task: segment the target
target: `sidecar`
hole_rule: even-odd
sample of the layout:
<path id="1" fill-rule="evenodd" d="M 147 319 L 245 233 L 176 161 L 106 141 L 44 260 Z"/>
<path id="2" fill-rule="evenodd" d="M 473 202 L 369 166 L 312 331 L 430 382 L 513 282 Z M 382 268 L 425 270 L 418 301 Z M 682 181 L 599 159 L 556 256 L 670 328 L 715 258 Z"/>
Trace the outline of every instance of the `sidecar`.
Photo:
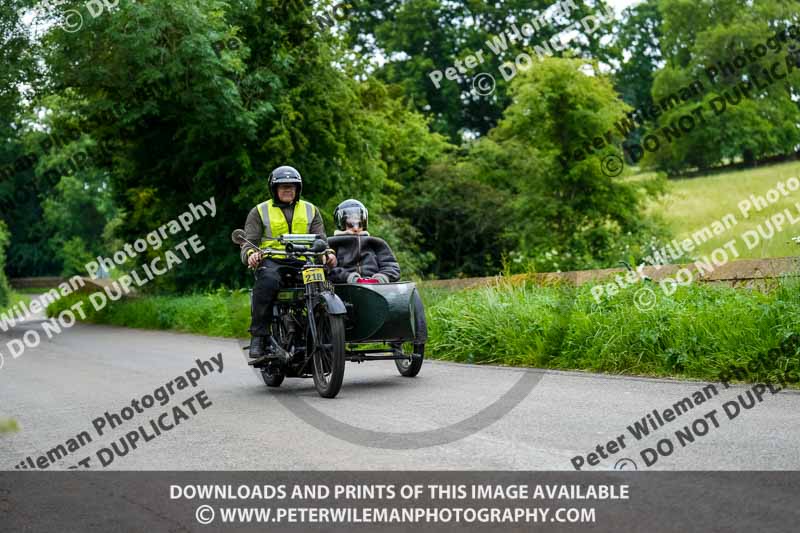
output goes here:
<path id="1" fill-rule="evenodd" d="M 384 284 L 334 284 L 335 293 L 344 302 L 347 313 L 345 339 L 347 344 L 346 357 L 349 361 L 358 362 L 373 360 L 394 360 L 401 374 L 407 377 L 413 377 L 419 373 L 424 356 L 424 349 L 427 338 L 427 326 L 423 304 L 415 284 L 409 281 Z"/>

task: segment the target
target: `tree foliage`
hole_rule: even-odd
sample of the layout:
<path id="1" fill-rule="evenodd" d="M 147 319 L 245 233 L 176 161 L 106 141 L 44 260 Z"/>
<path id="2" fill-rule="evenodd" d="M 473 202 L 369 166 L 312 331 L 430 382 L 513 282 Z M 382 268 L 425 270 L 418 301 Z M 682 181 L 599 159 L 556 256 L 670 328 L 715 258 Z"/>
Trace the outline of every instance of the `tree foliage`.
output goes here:
<path id="1" fill-rule="evenodd" d="M 538 270 L 567 270 L 605 266 L 631 254 L 640 255 L 640 244 L 661 233 L 660 229 L 642 215 L 642 192 L 630 184 L 609 176 L 600 169 L 604 158 L 617 152 L 614 145 L 608 145 L 591 157 L 568 164 L 574 145 L 589 143 L 599 133 L 612 129 L 614 121 L 628 108 L 619 98 L 607 77 L 600 75 L 597 64 L 578 59 L 550 58 L 516 78 L 510 87 L 513 100 L 497 127 L 470 152 L 482 169 L 488 184 L 511 192 L 514 200 L 510 208 L 515 212 L 518 246 L 510 252 L 514 261 L 523 265 L 531 264 Z"/>
<path id="2" fill-rule="evenodd" d="M 6 255 L 6 251 L 9 241 L 9 236 L 6 225 L 1 219 L 0 222 L 0 310 L 9 303 L 10 290 L 5 273 Z"/>
<path id="3" fill-rule="evenodd" d="M 343 197 L 356 196 L 372 207 L 377 219 L 383 214 L 390 216 L 397 194 L 427 166 L 444 146 L 443 140 L 429 132 L 425 119 L 403 107 L 398 97 L 377 80 L 355 81 L 335 65 L 340 54 L 331 35 L 321 32 L 303 3 L 262 0 L 234 4 L 213 0 L 178 0 L 170 2 L 126 3 L 102 17 L 86 20 L 80 33 L 52 31 L 47 38 L 47 62 L 53 74 L 49 89 L 63 98 L 58 107 L 67 108 L 87 143 L 105 148 L 93 153 L 82 181 L 100 191 L 108 184 L 119 212 L 118 234 L 125 242 L 142 235 L 183 210 L 214 195 L 218 210 L 216 219 L 205 218 L 192 229 L 204 237 L 210 260 L 188 262 L 170 281 L 172 288 L 183 289 L 208 281 L 235 283 L 242 270 L 228 238 L 231 229 L 242 224 L 249 209 L 268 196 L 266 181 L 270 171 L 281 164 L 293 164 L 305 176 L 304 195 L 328 214 Z M 67 198 L 77 184 L 63 178 L 56 192 L 61 202 L 76 202 Z M 93 199 L 86 207 L 99 215 L 113 213 Z M 59 208 L 52 202 L 47 204 L 48 219 L 57 224 Z M 95 233 L 103 228 L 92 224 Z"/>
<path id="4" fill-rule="evenodd" d="M 651 94 L 655 74 L 663 63 L 660 44 L 663 20 L 658 5 L 659 0 L 645 0 L 624 10 L 618 22 L 614 43 L 614 54 L 620 62 L 618 70 L 614 73 L 615 87 L 621 95 L 622 99 L 633 108 L 649 108 L 653 103 Z M 639 143 L 641 136 L 638 130 L 631 140 Z"/>
<path id="5" fill-rule="evenodd" d="M 673 174 L 694 168 L 704 169 L 724 163 L 740 160 L 752 165 L 760 158 L 793 153 L 800 144 L 800 90 L 800 56 L 791 54 L 790 48 L 800 48 L 800 33 L 785 42 L 778 42 L 780 50 L 767 44 L 776 34 L 800 22 L 797 2 L 786 0 L 772 0 L 768 2 L 743 3 L 735 0 L 711 0 L 701 3 L 678 0 L 661 0 L 659 6 L 663 19 L 661 51 L 667 64 L 654 77 L 652 99 L 657 102 L 678 92 L 695 80 L 700 80 L 706 89 L 703 95 L 666 110 L 650 128 L 651 134 L 673 124 L 699 106 L 704 109 L 704 120 L 702 125 L 672 141 L 668 146 L 649 155 L 645 161 Z M 768 84 L 764 71 L 772 72 L 773 65 L 778 65 L 779 74 L 788 76 Z M 711 100 L 722 98 L 729 99 L 724 111 L 718 113 L 713 109 Z M 754 87 L 741 99 L 740 87 L 756 80 L 766 88 Z M 751 52 L 758 46 L 766 47 L 766 54 L 759 57 Z M 709 69 L 716 69 L 717 75 L 709 75 Z M 738 58 L 744 59 L 744 65 L 737 65 Z M 791 70 L 788 61 L 795 65 Z"/>
<path id="6" fill-rule="evenodd" d="M 331 0 L 187 0 L 124 2 L 93 17 L 83 0 L 65 0 L 36 18 L 38 34 L 22 24 L 34 0 L 12 0 L 0 6 L 0 136 L 0 217 L 11 231 L 7 272 L 13 276 L 79 272 L 90 258 L 111 253 L 213 195 L 218 212 L 192 226 L 206 248 L 202 259 L 189 261 L 158 282 L 160 290 L 188 291 L 210 286 L 246 284 L 247 276 L 227 236 L 268 193 L 266 179 L 273 167 L 291 163 L 305 178 L 304 197 L 321 207 L 330 233 L 332 209 L 345 198 L 358 198 L 370 207 L 372 231 L 390 241 L 407 274 L 443 277 L 493 274 L 503 270 L 555 270 L 615 266 L 619 260 L 643 255 L 642 247 L 664 231 L 642 212 L 643 192 L 633 182 L 604 175 L 604 159 L 618 156 L 620 145 L 660 131 L 686 114 L 786 59 L 790 45 L 708 83 L 707 69 L 726 62 L 800 20 L 795 1 L 781 0 L 747 3 L 731 0 L 644 0 L 624 12 L 609 42 L 610 25 L 602 24 L 590 36 L 573 34 L 567 47 L 541 62 L 533 48 L 590 15 L 601 16 L 607 3 L 574 1 L 578 8 L 567 17 L 557 15 L 529 36 L 511 39 L 514 30 L 554 8 L 551 0 L 491 3 L 456 0 L 354 0 L 338 7 L 344 16 L 321 18 L 336 3 Z M 800 68 L 788 76 L 704 122 L 645 158 L 643 163 L 671 173 L 792 153 L 800 143 Z M 649 109 L 697 79 L 705 80 L 706 93 L 673 106 L 625 140 L 615 125 L 632 109 Z M 436 88 L 428 75 L 482 50 L 486 61 Z M 487 98 L 473 92 L 472 77 L 481 71 L 495 74 L 497 89 Z M 525 52 L 535 59 L 507 82 L 498 70 Z M 70 9 L 83 12 L 83 26 L 77 32 L 63 29 Z M 502 36 L 508 45 L 495 53 L 486 44 Z"/>
<path id="7" fill-rule="evenodd" d="M 434 130 L 448 136 L 454 142 L 460 142 L 462 132 L 484 134 L 495 125 L 509 102 L 508 85 L 499 72 L 499 65 L 507 61 L 513 62 L 518 54 L 534 44 L 547 43 L 551 38 L 590 15 L 597 15 L 608 6 L 601 0 L 571 2 L 577 7 L 566 16 L 547 17 L 552 23 L 543 24 L 530 36 L 521 35 L 517 38 L 512 25 L 518 29 L 537 18 L 556 4 L 551 0 L 516 0 L 501 2 L 482 2 L 459 0 L 410 0 L 402 2 L 387 0 L 353 0 L 348 3 L 346 22 L 349 43 L 362 66 L 375 68 L 375 75 L 386 82 L 399 85 L 414 108 L 429 115 Z M 601 25 L 596 31 L 575 36 L 568 46 L 571 52 L 606 59 L 605 50 L 599 40 L 610 31 L 610 25 Z M 434 70 L 444 70 L 470 55 L 483 51 L 484 62 L 473 69 L 467 69 L 457 81 L 444 79 L 438 89 L 428 75 Z M 498 86 L 491 98 L 475 94 L 472 85 L 474 76 L 485 71 L 495 77 Z M 485 42 L 501 36 L 508 46 L 500 54 L 494 54 Z M 564 52 L 554 49 L 555 55 L 559 56 Z M 376 60 L 383 65 L 375 67 Z"/>

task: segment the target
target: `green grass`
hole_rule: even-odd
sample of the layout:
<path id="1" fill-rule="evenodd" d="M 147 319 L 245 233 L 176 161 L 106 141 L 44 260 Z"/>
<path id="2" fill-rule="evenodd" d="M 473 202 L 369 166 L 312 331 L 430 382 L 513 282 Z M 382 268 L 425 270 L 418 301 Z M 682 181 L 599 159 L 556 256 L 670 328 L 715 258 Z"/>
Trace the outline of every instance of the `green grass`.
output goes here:
<path id="1" fill-rule="evenodd" d="M 0 433 L 5 433 L 18 431 L 19 427 L 15 420 L 0 420 Z"/>
<path id="2" fill-rule="evenodd" d="M 656 286 L 657 305 L 647 312 L 637 310 L 633 297 L 642 286 L 627 288 L 615 297 L 597 304 L 590 294 L 590 285 L 576 288 L 502 284 L 492 287 L 461 291 L 422 291 L 429 325 L 428 355 L 435 358 L 460 362 L 584 370 L 605 373 L 718 380 L 720 373 L 746 367 L 751 380 L 773 380 L 787 372 L 800 372 L 800 282 L 789 280 L 774 283 L 768 292 L 709 285 L 680 287 L 673 296 L 665 296 Z M 249 318 L 247 294 L 219 292 L 214 294 L 179 297 L 141 297 L 113 303 L 101 313 L 90 313 L 90 322 L 153 329 L 168 329 L 215 336 L 246 337 Z M 75 294 L 57 302 L 47 310 L 51 315 L 75 301 Z"/>
<path id="3" fill-rule="evenodd" d="M 749 374 L 753 380 L 771 379 L 785 371 L 800 371 L 800 334 L 800 284 L 795 281 L 775 282 L 769 293 L 723 286 L 701 285 L 679 288 L 675 295 L 667 298 L 656 286 L 657 304 L 648 312 L 639 311 L 634 303 L 634 295 L 642 286 L 627 289 L 613 299 L 596 304 L 586 285 L 576 289 L 543 288 L 532 285 L 506 286 L 454 293 L 429 308 L 432 353 L 443 359 L 480 363 L 494 363 L 622 374 L 681 377 L 714 380 L 723 372 L 753 364 Z"/>
<path id="4" fill-rule="evenodd" d="M 53 316 L 81 300 L 85 301 L 83 308 L 87 315 L 88 322 L 144 329 L 169 330 L 215 336 L 240 338 L 248 335 L 249 319 L 249 299 L 246 292 L 221 290 L 211 294 L 182 296 L 144 296 L 111 302 L 98 313 L 88 301 L 85 295 L 73 294 L 59 299 L 47 308 L 47 316 Z"/>
<path id="5" fill-rule="evenodd" d="M 668 183 L 668 195 L 648 207 L 650 211 L 661 215 L 667 222 L 678 241 L 690 237 L 692 233 L 705 227 L 729 213 L 733 213 L 739 223 L 728 231 L 708 241 L 691 253 L 698 257 L 707 254 L 734 237 L 738 239 L 737 246 L 742 258 L 764 258 L 800 255 L 800 246 L 789 242 L 790 238 L 800 234 L 800 224 L 786 227 L 767 242 L 763 238 L 759 245 L 749 251 L 739 237 L 745 230 L 754 229 L 770 216 L 793 206 L 795 202 L 800 202 L 800 190 L 780 198 L 777 202 L 758 212 L 752 210 L 748 218 L 744 218 L 737 205 L 751 195 L 763 196 L 780 181 L 784 182 L 791 177 L 800 177 L 800 162 L 790 162 L 760 168 L 734 171 L 703 177 L 673 180 Z"/>
<path id="6" fill-rule="evenodd" d="M 23 301 L 29 302 L 33 299 L 28 295 L 20 292 L 16 290 L 12 290 L 9 294 L 9 301 L 7 305 L 3 307 L 0 307 L 0 314 L 8 310 L 17 304 Z"/>
<path id="7" fill-rule="evenodd" d="M 20 288 L 18 289 L 14 289 L 15 292 L 19 294 L 30 295 L 35 295 L 44 294 L 51 289 L 37 288 Z"/>

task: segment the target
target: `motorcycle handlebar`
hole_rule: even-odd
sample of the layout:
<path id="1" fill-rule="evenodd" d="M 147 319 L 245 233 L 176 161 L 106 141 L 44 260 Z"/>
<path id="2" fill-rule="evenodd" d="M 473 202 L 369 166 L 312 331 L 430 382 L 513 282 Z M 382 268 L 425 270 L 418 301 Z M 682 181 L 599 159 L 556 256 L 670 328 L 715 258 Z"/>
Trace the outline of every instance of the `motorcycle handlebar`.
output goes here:
<path id="1" fill-rule="evenodd" d="M 266 256 L 276 255 L 293 256 L 322 256 L 331 253 L 335 253 L 335 251 L 326 247 L 324 250 L 318 251 L 314 251 L 303 246 L 294 245 L 292 250 L 282 250 L 270 248 L 259 248 L 259 252 Z"/>

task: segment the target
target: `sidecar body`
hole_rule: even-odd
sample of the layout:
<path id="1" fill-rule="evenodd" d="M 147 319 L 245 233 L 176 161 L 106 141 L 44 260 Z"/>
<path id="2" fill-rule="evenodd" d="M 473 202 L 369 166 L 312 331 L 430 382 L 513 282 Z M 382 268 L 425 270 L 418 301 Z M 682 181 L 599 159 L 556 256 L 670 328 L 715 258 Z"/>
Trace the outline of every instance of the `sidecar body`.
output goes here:
<path id="1" fill-rule="evenodd" d="M 419 337 L 418 324 L 418 308 L 421 308 L 421 301 L 415 284 L 411 282 L 399 282 L 386 284 L 339 284 L 334 286 L 335 292 L 344 303 L 347 310 L 347 316 L 345 336 L 347 343 L 384 343 L 425 342 Z"/>

